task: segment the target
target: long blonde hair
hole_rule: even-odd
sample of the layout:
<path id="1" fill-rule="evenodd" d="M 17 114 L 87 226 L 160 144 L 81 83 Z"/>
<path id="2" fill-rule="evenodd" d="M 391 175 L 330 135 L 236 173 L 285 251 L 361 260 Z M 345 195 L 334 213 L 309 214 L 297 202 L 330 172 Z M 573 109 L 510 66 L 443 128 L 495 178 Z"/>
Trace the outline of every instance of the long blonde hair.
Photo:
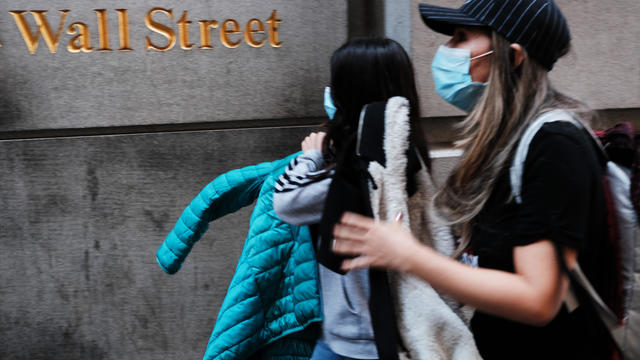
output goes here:
<path id="1" fill-rule="evenodd" d="M 548 71 L 528 56 L 525 49 L 523 62 L 517 69 L 513 68 L 511 44 L 499 34 L 492 32 L 491 39 L 494 52 L 492 56 L 491 68 L 487 88 L 472 111 L 459 126 L 461 130 L 461 139 L 456 143 L 456 147 L 463 149 L 463 155 L 443 186 L 435 195 L 434 203 L 438 212 L 456 231 L 461 238 L 458 255 L 468 246 L 474 220 L 488 200 L 503 169 L 510 166 L 514 150 L 526 126 L 540 114 L 553 109 L 567 109 L 576 113 L 584 120 L 591 114 L 582 103 L 558 92 L 552 86 L 548 77 Z"/>

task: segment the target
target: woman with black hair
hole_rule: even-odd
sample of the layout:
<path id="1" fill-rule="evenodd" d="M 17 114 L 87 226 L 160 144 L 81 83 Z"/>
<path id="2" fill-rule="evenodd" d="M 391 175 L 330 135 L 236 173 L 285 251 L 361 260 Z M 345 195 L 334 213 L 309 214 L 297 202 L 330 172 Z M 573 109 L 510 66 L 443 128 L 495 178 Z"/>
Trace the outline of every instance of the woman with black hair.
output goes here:
<path id="1" fill-rule="evenodd" d="M 426 315 L 423 302 L 415 309 L 403 303 L 404 299 L 398 299 L 401 278 L 391 284 L 386 272 L 364 268 L 344 273 L 338 268 L 342 260 L 330 251 L 333 227 L 345 210 L 357 211 L 362 214 L 387 219 L 391 209 L 401 209 L 407 223 L 426 224 L 428 168 L 430 164 L 427 145 L 419 122 L 419 105 L 412 64 L 404 49 L 391 39 L 359 38 L 348 42 L 335 51 L 331 59 L 331 86 L 325 90 L 325 108 L 330 120 L 325 126 L 325 132 L 311 133 L 302 143 L 303 154 L 292 161 L 285 173 L 278 180 L 273 200 L 274 210 L 283 221 L 296 225 L 311 225 L 318 239 L 317 253 L 324 318 L 321 335 L 311 359 L 398 359 L 398 343 L 403 342 L 413 359 L 473 358 L 477 353 L 469 332 L 463 322 L 430 287 L 424 293 L 434 301 L 434 315 Z M 427 320 L 414 329 L 422 329 L 413 339 L 409 334 L 411 319 L 421 319 L 422 314 L 435 322 L 451 324 L 439 330 L 438 336 L 429 333 L 439 327 L 429 328 Z M 400 311 L 396 321 L 395 313 L 398 307 L 412 310 Z M 414 348 L 429 349 L 422 353 Z"/>

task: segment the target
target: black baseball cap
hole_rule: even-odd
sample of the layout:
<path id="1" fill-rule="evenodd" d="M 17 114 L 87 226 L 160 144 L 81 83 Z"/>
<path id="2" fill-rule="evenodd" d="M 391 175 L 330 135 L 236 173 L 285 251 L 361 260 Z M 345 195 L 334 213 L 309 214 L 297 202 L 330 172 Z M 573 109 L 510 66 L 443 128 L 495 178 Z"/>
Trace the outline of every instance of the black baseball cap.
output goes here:
<path id="1" fill-rule="evenodd" d="M 513 43 L 521 44 L 530 56 L 547 69 L 551 70 L 557 60 L 568 52 L 571 38 L 567 22 L 557 5 L 551 0 L 467 0 L 460 8 L 454 9 L 421 3 L 419 9 L 423 20 L 428 27 L 437 32 L 449 35 L 453 34 L 456 26 L 472 26 L 489 27 Z"/>

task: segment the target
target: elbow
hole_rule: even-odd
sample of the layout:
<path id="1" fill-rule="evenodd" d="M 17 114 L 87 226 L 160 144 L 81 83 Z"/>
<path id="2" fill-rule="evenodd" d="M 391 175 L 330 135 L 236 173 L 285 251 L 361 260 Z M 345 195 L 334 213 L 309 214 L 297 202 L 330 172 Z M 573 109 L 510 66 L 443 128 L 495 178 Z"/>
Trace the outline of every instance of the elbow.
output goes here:
<path id="1" fill-rule="evenodd" d="M 556 316 L 559 310 L 560 309 L 549 304 L 545 304 L 544 302 L 539 302 L 536 304 L 524 314 L 522 321 L 523 322 L 528 325 L 539 327 L 543 327 L 549 324 Z"/>
<path id="2" fill-rule="evenodd" d="M 530 325 L 538 327 L 543 327 L 547 325 L 554 319 L 556 314 L 552 312 L 548 311 L 540 311 L 531 322 Z"/>
<path id="3" fill-rule="evenodd" d="M 284 199 L 280 199 L 280 194 L 276 193 L 273 199 L 273 208 L 276 215 L 284 222 L 288 224 L 297 226 L 301 225 L 295 220 L 299 219 L 295 216 L 295 209 L 292 209 L 291 203 L 287 201 L 281 201 Z"/>
<path id="4" fill-rule="evenodd" d="M 277 192 L 273 197 L 273 209 L 276 215 L 282 220 L 286 222 L 287 214 L 286 207 L 282 206 L 282 201 L 279 201 Z"/>

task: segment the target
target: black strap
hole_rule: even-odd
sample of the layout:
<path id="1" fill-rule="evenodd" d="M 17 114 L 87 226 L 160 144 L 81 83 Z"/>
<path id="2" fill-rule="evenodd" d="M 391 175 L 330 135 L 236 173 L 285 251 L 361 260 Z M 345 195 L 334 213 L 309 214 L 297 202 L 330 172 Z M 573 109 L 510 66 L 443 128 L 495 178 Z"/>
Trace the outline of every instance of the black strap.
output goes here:
<path id="1" fill-rule="evenodd" d="M 395 309 L 392 298 L 388 275 L 386 271 L 375 269 L 370 269 L 369 273 L 371 294 L 370 295 L 369 305 L 373 330 L 379 359 L 390 360 L 398 360 L 397 338 L 398 332 L 394 309 Z"/>
<path id="2" fill-rule="evenodd" d="M 343 214 L 348 211 L 371 217 L 373 216 L 369 200 L 366 166 L 355 154 L 355 144 L 356 140 L 355 136 L 346 142 L 344 151 L 339 155 L 334 175 L 327 194 L 321 220 L 318 226 L 318 236 L 319 234 L 317 257 L 318 262 L 333 271 L 342 274 L 346 273 L 341 268 L 342 261 L 349 257 L 334 253 L 332 249 L 333 235 L 333 228 L 340 220 Z"/>

